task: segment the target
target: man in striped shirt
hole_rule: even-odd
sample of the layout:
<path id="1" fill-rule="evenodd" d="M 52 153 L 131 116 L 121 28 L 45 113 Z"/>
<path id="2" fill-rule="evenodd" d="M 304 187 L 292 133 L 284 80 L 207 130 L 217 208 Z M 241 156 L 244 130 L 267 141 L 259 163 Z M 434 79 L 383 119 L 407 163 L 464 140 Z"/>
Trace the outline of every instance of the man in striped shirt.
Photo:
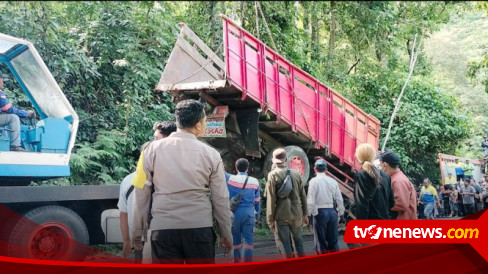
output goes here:
<path id="1" fill-rule="evenodd" d="M 234 213 L 232 220 L 232 232 L 234 248 L 234 262 L 239 263 L 241 258 L 241 250 L 244 246 L 244 261 L 248 262 L 252 261 L 254 237 L 255 224 L 258 220 L 260 215 L 260 194 L 259 181 L 255 178 L 248 175 L 249 162 L 246 158 L 241 158 L 236 161 L 235 167 L 236 166 L 237 175 L 231 175 L 227 183 L 230 199 L 236 195 L 243 189 L 243 193 L 239 205 Z M 241 238 L 244 238 L 244 244 L 241 243 Z"/>

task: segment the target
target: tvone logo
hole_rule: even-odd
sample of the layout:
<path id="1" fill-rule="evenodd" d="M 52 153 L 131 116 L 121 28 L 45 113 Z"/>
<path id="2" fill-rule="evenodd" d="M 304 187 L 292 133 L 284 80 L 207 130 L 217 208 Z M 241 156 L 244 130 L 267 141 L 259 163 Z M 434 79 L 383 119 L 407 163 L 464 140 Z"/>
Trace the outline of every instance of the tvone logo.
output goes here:
<path id="1" fill-rule="evenodd" d="M 372 239 L 378 239 L 381 233 L 382 229 L 381 227 L 376 227 L 376 225 L 372 225 L 366 229 L 368 236 Z"/>
<path id="2" fill-rule="evenodd" d="M 356 238 L 359 238 L 359 236 L 364 239 L 369 237 L 371 239 L 378 239 L 381 234 L 382 230 L 382 228 L 375 225 L 372 225 L 365 229 L 359 228 L 356 226 L 353 228 L 354 232 Z"/>

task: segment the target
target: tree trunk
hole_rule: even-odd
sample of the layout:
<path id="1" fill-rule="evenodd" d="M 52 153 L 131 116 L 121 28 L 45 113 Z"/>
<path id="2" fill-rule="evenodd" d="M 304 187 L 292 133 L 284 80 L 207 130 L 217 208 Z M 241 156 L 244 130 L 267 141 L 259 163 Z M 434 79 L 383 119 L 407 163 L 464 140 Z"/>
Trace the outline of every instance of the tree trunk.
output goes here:
<path id="1" fill-rule="evenodd" d="M 320 59 L 319 32 L 319 21 L 320 3 L 318 2 L 310 2 L 311 6 L 314 11 L 311 11 L 311 56 L 312 60 L 318 60 Z"/>
<path id="2" fill-rule="evenodd" d="M 205 2 L 207 10 L 209 24 L 210 26 L 210 33 L 211 31 L 210 40 L 210 47 L 215 50 L 218 46 L 218 40 L 217 42 L 218 37 L 216 35 L 217 24 L 215 23 L 217 22 L 216 17 L 217 5 L 218 3 L 214 1 L 209 1 Z"/>
<path id="3" fill-rule="evenodd" d="M 302 14 L 303 20 L 303 28 L 305 32 L 307 35 L 308 40 L 308 41 L 312 41 L 312 37 L 308 35 L 311 31 L 310 26 L 310 13 L 311 15 L 310 9 L 310 5 L 314 2 L 302 1 L 300 3 L 303 9 L 303 16 Z M 312 46 L 310 42 L 309 44 L 304 50 L 305 55 L 309 61 L 311 60 L 310 55 L 311 50 Z"/>
<path id="4" fill-rule="evenodd" d="M 330 71 L 332 67 L 333 63 L 335 46 L 336 34 L 336 27 L 335 14 L 336 2 L 332 1 L 330 3 L 330 14 L 329 35 L 329 46 L 328 50 L 327 67 L 328 74 L 330 75 Z"/>
<path id="5" fill-rule="evenodd" d="M 348 76 L 353 69 L 354 69 L 354 73 L 356 73 L 356 70 L 358 63 L 359 65 L 360 59 L 356 54 L 356 61 L 350 68 L 347 73 Z"/>
<path id="6" fill-rule="evenodd" d="M 245 29 L 246 29 L 245 24 L 245 13 L 246 5 L 246 1 L 242 1 L 241 4 L 241 27 Z"/>
<path id="7" fill-rule="evenodd" d="M 378 43 L 386 44 L 390 42 L 389 35 L 390 35 L 389 31 L 384 33 L 377 33 L 375 39 L 376 39 L 375 46 L 375 53 L 377 60 L 383 68 L 387 68 L 388 59 L 387 55 L 384 52 L 384 51 Z"/>
<path id="8" fill-rule="evenodd" d="M 409 55 L 409 59 L 411 59 L 412 52 L 410 48 L 411 46 L 411 42 L 409 38 L 406 43 L 406 47 L 408 55 Z"/>

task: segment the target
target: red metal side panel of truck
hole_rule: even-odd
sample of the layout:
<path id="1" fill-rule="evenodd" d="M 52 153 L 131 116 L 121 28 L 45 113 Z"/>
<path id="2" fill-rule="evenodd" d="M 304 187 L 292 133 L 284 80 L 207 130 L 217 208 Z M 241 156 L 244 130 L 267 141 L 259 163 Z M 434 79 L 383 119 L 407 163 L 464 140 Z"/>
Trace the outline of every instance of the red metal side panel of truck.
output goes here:
<path id="1" fill-rule="evenodd" d="M 227 77 L 232 84 L 242 91 L 243 99 L 248 96 L 260 104 L 262 108 L 275 114 L 279 119 L 284 121 L 290 125 L 293 131 L 297 131 L 303 134 L 314 142 L 316 146 L 322 148 L 329 147 L 329 151 L 343 162 L 357 169 L 361 166 L 355 161 L 354 155 L 357 145 L 367 142 L 373 145 L 377 150 L 379 142 L 380 123 L 378 119 L 365 113 L 359 108 L 315 78 L 294 65 L 223 15 L 224 49 Z"/>

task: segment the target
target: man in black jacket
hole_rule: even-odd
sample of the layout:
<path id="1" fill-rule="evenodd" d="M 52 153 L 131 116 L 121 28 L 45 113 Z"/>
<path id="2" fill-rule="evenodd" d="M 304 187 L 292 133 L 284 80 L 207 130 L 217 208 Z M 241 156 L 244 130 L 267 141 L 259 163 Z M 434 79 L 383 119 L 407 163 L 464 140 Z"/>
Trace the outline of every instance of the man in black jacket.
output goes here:
<path id="1" fill-rule="evenodd" d="M 485 157 L 488 156 L 488 136 L 484 136 L 484 140 L 481 145 L 483 149 L 484 155 Z"/>

